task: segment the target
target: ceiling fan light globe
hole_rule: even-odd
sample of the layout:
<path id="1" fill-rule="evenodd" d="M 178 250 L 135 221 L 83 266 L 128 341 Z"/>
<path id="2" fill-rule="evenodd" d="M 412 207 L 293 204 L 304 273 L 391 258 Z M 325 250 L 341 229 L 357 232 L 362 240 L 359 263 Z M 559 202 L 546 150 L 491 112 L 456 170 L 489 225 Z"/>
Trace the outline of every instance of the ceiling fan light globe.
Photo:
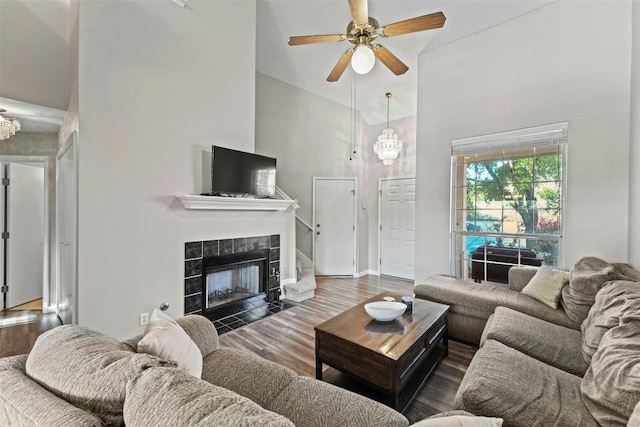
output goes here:
<path id="1" fill-rule="evenodd" d="M 351 64 L 352 68 L 356 73 L 361 74 L 366 74 L 371 71 L 375 63 L 375 55 L 372 49 L 368 46 L 363 44 L 356 47 L 351 59 Z"/>

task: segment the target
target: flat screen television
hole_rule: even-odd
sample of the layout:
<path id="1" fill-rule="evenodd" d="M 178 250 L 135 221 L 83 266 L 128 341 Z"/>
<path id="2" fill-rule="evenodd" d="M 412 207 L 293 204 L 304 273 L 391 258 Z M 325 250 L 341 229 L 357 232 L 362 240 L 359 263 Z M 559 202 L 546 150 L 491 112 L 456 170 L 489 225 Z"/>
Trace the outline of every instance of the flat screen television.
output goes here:
<path id="1" fill-rule="evenodd" d="M 276 184 L 276 159 L 260 155 L 212 145 L 211 173 L 212 179 L 211 195 L 239 197 L 245 196 L 252 197 L 274 197 Z"/>

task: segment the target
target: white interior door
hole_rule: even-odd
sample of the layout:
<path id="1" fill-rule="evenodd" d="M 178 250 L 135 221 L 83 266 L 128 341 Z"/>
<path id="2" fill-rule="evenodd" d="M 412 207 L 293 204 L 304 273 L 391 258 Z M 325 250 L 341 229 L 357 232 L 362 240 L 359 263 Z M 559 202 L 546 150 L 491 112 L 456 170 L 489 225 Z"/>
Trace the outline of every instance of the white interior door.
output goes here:
<path id="1" fill-rule="evenodd" d="M 9 184 L 7 188 L 8 194 L 6 210 L 7 228 L 9 234 L 6 257 L 7 279 L 8 290 L 7 295 L 7 309 L 43 297 L 44 272 L 45 189 L 45 169 L 43 163 L 26 163 L 10 162 L 8 166 L 8 172 Z"/>
<path id="2" fill-rule="evenodd" d="M 353 178 L 338 179 L 322 178 L 314 178 L 314 255 L 315 275 L 354 275 L 356 254 L 355 247 L 355 216 L 356 182 Z"/>
<path id="3" fill-rule="evenodd" d="M 56 212 L 57 268 L 56 286 L 57 302 L 57 313 L 64 324 L 77 323 L 76 303 L 77 275 L 77 195 L 76 164 L 76 148 L 75 135 L 74 133 L 57 158 Z"/>
<path id="4" fill-rule="evenodd" d="M 380 273 L 386 275 L 414 280 L 415 268 L 415 178 L 402 178 L 400 179 L 389 179 L 381 180 L 380 187 Z"/>

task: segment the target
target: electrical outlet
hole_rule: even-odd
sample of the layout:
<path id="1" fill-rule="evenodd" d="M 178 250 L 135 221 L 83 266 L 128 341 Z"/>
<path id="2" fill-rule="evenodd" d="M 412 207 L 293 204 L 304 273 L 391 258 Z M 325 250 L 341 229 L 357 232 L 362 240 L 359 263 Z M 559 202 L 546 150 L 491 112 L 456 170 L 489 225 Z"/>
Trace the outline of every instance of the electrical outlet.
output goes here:
<path id="1" fill-rule="evenodd" d="M 139 317 L 139 322 L 140 326 L 147 325 L 149 321 L 148 313 L 144 312 L 146 313 L 141 313 Z"/>

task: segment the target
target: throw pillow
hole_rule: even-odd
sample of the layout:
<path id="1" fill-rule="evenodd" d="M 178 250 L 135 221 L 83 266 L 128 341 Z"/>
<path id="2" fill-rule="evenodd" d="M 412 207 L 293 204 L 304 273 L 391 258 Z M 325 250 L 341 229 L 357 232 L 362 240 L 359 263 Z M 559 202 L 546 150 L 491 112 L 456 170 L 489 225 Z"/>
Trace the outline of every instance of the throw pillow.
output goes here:
<path id="1" fill-rule="evenodd" d="M 409 427 L 501 427 L 503 423 L 503 419 L 499 418 L 475 416 L 453 415 L 451 416 L 426 419 L 413 424 Z"/>
<path id="2" fill-rule="evenodd" d="M 592 415 L 601 425 L 612 426 L 626 426 L 635 406 L 640 400 L 640 318 L 633 312 L 630 317 L 624 316 L 620 319 L 620 325 L 612 328 L 603 335 L 599 348 L 593 355 L 591 364 L 582 380 L 580 389 L 586 406 Z"/>
<path id="3" fill-rule="evenodd" d="M 178 368 L 198 378 L 201 378 L 203 361 L 200 350 L 193 341 L 176 321 L 158 309 L 154 309 L 142 339 L 138 343 L 138 352 L 150 354 L 169 361 L 175 363 Z"/>
<path id="4" fill-rule="evenodd" d="M 217 426 L 294 427 L 293 423 L 285 417 L 263 408 L 249 399 L 226 389 L 196 378 L 180 370 L 173 368 L 153 368 L 145 371 L 129 382 L 126 388 L 126 397 L 124 407 L 124 420 L 127 427 L 168 426 L 192 426 L 196 427 Z"/>
<path id="5" fill-rule="evenodd" d="M 39 336 L 27 358 L 25 369 L 29 377 L 51 392 L 75 406 L 98 415 L 106 425 L 119 425 L 123 423 L 122 413 L 127 382 L 147 368 L 157 366 L 168 366 L 169 362 L 164 361 L 154 356 L 134 352 L 125 345 L 109 337 L 85 327 L 77 325 L 63 325 L 48 331 Z"/>
<path id="6" fill-rule="evenodd" d="M 522 289 L 522 293 L 530 296 L 552 308 L 557 309 L 562 289 L 569 280 L 569 273 L 561 270 L 556 270 L 546 267 L 541 267 L 536 273 L 526 286 Z"/>

